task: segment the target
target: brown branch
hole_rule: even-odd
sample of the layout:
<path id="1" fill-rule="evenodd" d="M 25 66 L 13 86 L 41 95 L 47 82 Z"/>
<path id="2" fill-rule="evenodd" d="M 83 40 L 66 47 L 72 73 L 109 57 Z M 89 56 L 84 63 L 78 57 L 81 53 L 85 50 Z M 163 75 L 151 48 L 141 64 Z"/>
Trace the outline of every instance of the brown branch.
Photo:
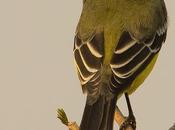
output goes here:
<path id="1" fill-rule="evenodd" d="M 118 107 L 116 106 L 115 114 L 114 118 L 118 125 L 121 126 L 124 121 L 125 121 L 125 117 L 124 116 Z"/>
<path id="2" fill-rule="evenodd" d="M 73 123 L 68 123 L 68 126 L 69 130 L 79 130 L 79 127 L 76 122 L 71 122 Z"/>
<path id="3" fill-rule="evenodd" d="M 121 126 L 125 120 L 126 120 L 124 116 L 118 107 L 116 106 L 115 114 L 114 118 L 116 122 L 119 126 Z M 130 126 L 129 126 L 124 130 L 132 130 L 134 129 Z"/>

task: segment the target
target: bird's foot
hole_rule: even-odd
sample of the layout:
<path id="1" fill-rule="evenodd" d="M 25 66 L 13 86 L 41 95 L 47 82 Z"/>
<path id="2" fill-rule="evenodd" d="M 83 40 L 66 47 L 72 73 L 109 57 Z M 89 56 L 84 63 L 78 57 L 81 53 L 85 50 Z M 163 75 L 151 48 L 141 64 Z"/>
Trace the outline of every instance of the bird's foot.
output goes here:
<path id="1" fill-rule="evenodd" d="M 134 115 L 131 115 L 127 117 L 125 121 L 124 121 L 120 127 L 120 129 L 118 130 L 126 130 L 130 127 L 132 130 L 136 130 L 136 121 Z"/>

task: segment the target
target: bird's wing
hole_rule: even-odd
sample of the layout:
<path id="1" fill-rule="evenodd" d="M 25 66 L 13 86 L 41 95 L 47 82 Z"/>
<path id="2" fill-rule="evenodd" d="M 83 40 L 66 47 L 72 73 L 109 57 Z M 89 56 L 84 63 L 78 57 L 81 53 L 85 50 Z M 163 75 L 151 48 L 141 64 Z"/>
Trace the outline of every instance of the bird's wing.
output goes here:
<path id="1" fill-rule="evenodd" d="M 113 57 L 111 61 L 111 67 L 113 74 L 113 75 L 111 78 L 111 83 L 110 81 L 112 87 L 116 88 L 119 86 L 126 86 L 130 85 L 132 81 L 136 78 L 139 73 L 141 73 L 150 62 L 153 58 L 159 51 L 161 49 L 162 45 L 166 38 L 166 35 L 167 31 L 166 27 L 163 27 L 161 28 L 155 32 L 156 33 L 149 38 L 150 39 L 145 39 L 145 41 L 143 42 L 138 42 L 134 37 L 133 39 L 129 32 L 124 32 L 119 41 L 114 53 Z"/>
<path id="2" fill-rule="evenodd" d="M 86 84 L 89 83 L 93 84 L 93 86 L 97 86 L 99 85 L 95 85 L 99 82 L 100 76 L 100 71 L 102 63 L 103 57 L 103 53 L 104 35 L 103 33 L 99 33 L 92 36 L 92 37 L 85 41 L 82 40 L 78 35 L 78 33 L 75 37 L 74 44 L 74 50 L 73 48 L 75 63 L 80 81 L 82 86 L 83 91 L 84 93 L 87 88 L 86 89 Z"/>

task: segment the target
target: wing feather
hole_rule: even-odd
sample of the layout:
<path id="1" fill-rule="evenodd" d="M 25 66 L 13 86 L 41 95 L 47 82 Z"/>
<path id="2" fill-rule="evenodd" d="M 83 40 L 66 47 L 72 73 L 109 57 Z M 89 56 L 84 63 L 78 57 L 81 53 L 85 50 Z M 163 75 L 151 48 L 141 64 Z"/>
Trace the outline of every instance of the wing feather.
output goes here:
<path id="1" fill-rule="evenodd" d="M 91 40 L 84 41 L 76 35 L 75 37 L 74 44 L 74 51 L 73 49 L 75 62 L 77 69 L 78 74 L 83 90 L 83 92 L 88 89 L 88 90 L 92 88 L 87 88 L 88 87 L 99 87 L 98 85 L 100 82 L 100 76 L 101 76 L 99 72 L 100 72 L 102 65 L 103 55 L 104 51 L 103 53 L 104 36 L 103 33 L 100 33 L 95 35 L 91 38 L 88 38 Z M 97 91 L 98 88 L 93 88 L 94 91 Z"/>
<path id="2" fill-rule="evenodd" d="M 166 38 L 166 28 L 163 33 L 162 31 L 161 34 L 157 32 L 151 37 L 143 42 L 139 42 L 139 43 L 131 37 L 129 32 L 124 32 L 119 41 L 115 51 L 113 57 L 111 61 L 111 69 L 113 73 L 113 74 L 110 81 L 112 87 L 118 88 L 120 86 L 126 86 L 126 87 L 136 78 L 138 74 L 142 72 L 145 68 L 151 61 L 156 54 L 158 53 L 162 46 L 162 45 Z"/>

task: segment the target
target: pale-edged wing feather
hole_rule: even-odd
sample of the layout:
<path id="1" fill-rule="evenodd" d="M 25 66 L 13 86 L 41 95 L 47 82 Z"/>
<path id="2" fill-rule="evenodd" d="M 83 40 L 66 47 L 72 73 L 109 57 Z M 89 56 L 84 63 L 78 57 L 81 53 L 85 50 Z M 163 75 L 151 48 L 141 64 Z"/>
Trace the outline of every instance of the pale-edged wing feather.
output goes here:
<path id="1" fill-rule="evenodd" d="M 102 65 L 103 55 L 104 51 L 103 53 L 104 36 L 103 33 L 98 33 L 93 36 L 88 40 L 84 41 L 77 35 L 75 36 L 74 45 L 74 51 L 73 49 L 74 55 L 75 63 L 80 81 L 82 86 L 83 92 L 86 92 L 87 89 L 91 91 L 91 88 L 95 91 L 99 86 L 98 84 L 100 83 L 100 72 Z M 86 88 L 89 86 L 90 88 Z M 96 86 L 97 88 L 95 88 Z"/>
<path id="2" fill-rule="evenodd" d="M 122 86 L 126 87 L 130 85 L 135 78 L 142 72 L 151 61 L 156 54 L 158 53 L 162 46 L 166 38 L 166 30 L 165 28 L 164 32 L 159 33 L 157 32 L 151 37 L 143 42 L 139 42 L 139 43 L 131 37 L 129 32 L 124 32 L 121 37 L 115 50 L 113 57 L 111 61 L 111 69 L 113 73 L 113 74 L 111 77 L 110 83 L 113 89 L 125 89 L 120 86 Z"/>

